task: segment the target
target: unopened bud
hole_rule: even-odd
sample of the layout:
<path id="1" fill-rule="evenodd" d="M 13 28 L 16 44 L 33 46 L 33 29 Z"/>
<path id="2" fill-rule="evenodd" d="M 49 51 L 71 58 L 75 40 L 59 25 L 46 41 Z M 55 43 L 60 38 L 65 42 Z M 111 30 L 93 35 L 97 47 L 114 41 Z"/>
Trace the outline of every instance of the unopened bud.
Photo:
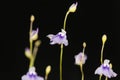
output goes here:
<path id="1" fill-rule="evenodd" d="M 74 3 L 69 7 L 69 12 L 75 12 L 77 8 L 78 2 Z"/>
<path id="2" fill-rule="evenodd" d="M 30 21 L 33 22 L 35 19 L 34 15 L 31 15 Z"/>
<path id="3" fill-rule="evenodd" d="M 25 51 L 25 55 L 27 58 L 31 58 L 32 56 L 32 55 L 29 48 L 26 48 Z"/>
<path id="4" fill-rule="evenodd" d="M 83 46 L 85 49 L 86 45 L 86 44 L 87 43 L 83 42 Z"/>
<path id="5" fill-rule="evenodd" d="M 48 75 L 51 71 L 51 66 L 49 64 L 46 68 L 46 75 Z"/>
<path id="6" fill-rule="evenodd" d="M 107 36 L 104 34 L 102 37 L 102 42 L 105 43 L 107 39 Z"/>
<path id="7" fill-rule="evenodd" d="M 37 47 L 40 46 L 41 42 L 42 41 L 38 40 L 35 42 L 35 44 Z"/>

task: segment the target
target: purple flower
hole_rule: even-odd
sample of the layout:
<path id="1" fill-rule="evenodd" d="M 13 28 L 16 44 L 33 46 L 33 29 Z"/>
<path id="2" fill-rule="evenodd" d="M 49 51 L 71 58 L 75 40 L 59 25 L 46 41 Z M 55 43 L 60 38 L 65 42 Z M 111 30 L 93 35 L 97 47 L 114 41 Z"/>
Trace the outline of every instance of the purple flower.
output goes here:
<path id="1" fill-rule="evenodd" d="M 25 76 L 24 74 L 21 79 L 24 80 L 44 80 L 44 78 L 37 75 L 37 73 L 35 71 L 35 67 L 31 67 Z"/>
<path id="2" fill-rule="evenodd" d="M 87 56 L 82 52 L 81 52 L 77 55 L 75 55 L 75 63 L 76 65 L 80 65 L 85 64 L 86 59 L 87 61 Z"/>
<path id="3" fill-rule="evenodd" d="M 107 59 L 105 59 L 103 64 L 95 70 L 95 74 L 102 75 L 103 75 L 109 78 L 114 77 L 118 76 L 117 75 L 114 71 L 113 73 L 112 67 L 111 69 L 109 62 L 111 61 Z"/>
<path id="4" fill-rule="evenodd" d="M 62 29 L 61 32 L 57 33 L 56 35 L 50 34 L 46 36 L 50 39 L 50 43 L 51 45 L 58 44 L 65 44 L 63 45 L 68 46 L 68 42 L 66 34 L 66 31 Z"/>

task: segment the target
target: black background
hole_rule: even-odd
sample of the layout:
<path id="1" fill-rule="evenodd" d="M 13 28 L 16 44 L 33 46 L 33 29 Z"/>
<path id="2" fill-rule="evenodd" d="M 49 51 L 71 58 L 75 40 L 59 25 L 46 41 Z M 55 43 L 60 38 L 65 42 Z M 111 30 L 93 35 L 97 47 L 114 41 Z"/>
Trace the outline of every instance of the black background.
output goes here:
<path id="1" fill-rule="evenodd" d="M 21 1 L 5 2 L 4 8 L 2 12 L 4 14 L 2 19 L 4 23 L 3 32 L 1 33 L 5 34 L 2 39 L 4 43 L 3 55 L 1 55 L 2 65 L 3 63 L 1 72 L 4 76 L 2 77 L 14 80 L 21 80 L 21 76 L 25 74 L 26 74 L 29 65 L 29 61 L 24 55 L 24 51 L 26 47 L 29 47 L 29 35 L 30 17 L 32 13 L 35 17 L 35 21 L 33 25 L 33 29 L 35 29 L 39 26 L 39 38 L 42 42 L 41 47 L 40 45 L 39 50 L 36 59 L 35 64 L 38 75 L 45 76 L 45 69 L 47 65 L 51 65 L 52 66 L 52 70 L 49 76 L 49 80 L 59 80 L 59 63 L 60 47 L 59 45 L 55 45 L 53 46 L 49 45 L 49 39 L 45 36 L 51 33 L 55 34 L 61 31 L 61 27 L 62 28 L 65 15 L 69 7 L 72 3 L 77 2 L 74 0 L 61 0 L 55 1 L 47 0 L 41 1 L 43 0 L 37 1 L 39 0 L 32 0 L 30 1 L 25 1 L 27 2 Z M 75 13 L 70 13 L 67 19 L 66 27 L 67 35 L 69 42 L 69 46 L 65 47 L 64 46 L 63 61 L 63 80 L 80 80 L 81 78 L 81 74 L 79 68 L 79 66 L 74 65 L 74 56 L 80 52 L 82 51 L 82 44 L 84 41 L 88 44 L 87 45 L 85 53 L 87 54 L 88 58 L 85 65 L 84 66 L 85 80 L 98 80 L 99 75 L 94 75 L 94 72 L 96 68 L 100 65 L 100 58 L 101 42 L 101 38 L 103 34 L 106 34 L 108 38 L 104 49 L 104 59 L 110 59 L 112 64 L 113 64 L 113 70 L 119 75 L 115 78 L 109 79 L 110 80 L 119 80 L 120 68 L 119 63 L 120 65 L 119 58 L 119 39 L 118 18 L 118 12 L 120 8 L 117 1 L 113 1 L 105 0 L 107 1 L 85 0 L 79 0 L 77 9 Z M 104 80 L 104 76 L 103 79 Z"/>

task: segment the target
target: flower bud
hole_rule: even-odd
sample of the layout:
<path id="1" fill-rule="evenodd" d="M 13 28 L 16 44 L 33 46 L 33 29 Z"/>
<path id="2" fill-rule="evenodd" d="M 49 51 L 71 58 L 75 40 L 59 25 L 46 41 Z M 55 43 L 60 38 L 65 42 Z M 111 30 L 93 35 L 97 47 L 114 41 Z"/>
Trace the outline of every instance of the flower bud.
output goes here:
<path id="1" fill-rule="evenodd" d="M 37 28 L 36 30 L 32 30 L 31 34 L 30 35 L 30 40 L 37 40 L 38 38 L 38 33 L 39 29 Z"/>
<path id="2" fill-rule="evenodd" d="M 35 19 L 34 15 L 31 15 L 30 21 L 33 22 Z"/>
<path id="3" fill-rule="evenodd" d="M 29 48 L 26 48 L 25 51 L 25 55 L 27 58 L 31 58 L 32 56 L 32 55 Z"/>
<path id="4" fill-rule="evenodd" d="M 105 43 L 107 39 L 107 36 L 104 34 L 102 37 L 102 42 Z"/>
<path id="5" fill-rule="evenodd" d="M 48 75 L 51 71 L 51 66 L 49 64 L 46 68 L 46 75 Z"/>
<path id="6" fill-rule="evenodd" d="M 85 49 L 86 45 L 86 44 L 87 43 L 83 42 L 83 46 Z"/>
<path id="7" fill-rule="evenodd" d="M 41 42 L 42 41 L 38 40 L 35 42 L 35 46 L 38 46 L 36 47 L 40 46 Z"/>
<path id="8" fill-rule="evenodd" d="M 78 4 L 78 2 L 74 3 L 69 7 L 69 12 L 75 12 Z"/>

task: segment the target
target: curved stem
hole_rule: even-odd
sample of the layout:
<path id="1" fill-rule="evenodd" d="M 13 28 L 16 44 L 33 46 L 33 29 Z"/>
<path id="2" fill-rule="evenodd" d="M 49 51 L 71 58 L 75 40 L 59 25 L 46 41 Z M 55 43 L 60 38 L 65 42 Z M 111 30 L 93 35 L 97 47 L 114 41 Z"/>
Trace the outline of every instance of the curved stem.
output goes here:
<path id="1" fill-rule="evenodd" d="M 84 74 L 82 65 L 80 65 L 80 68 L 82 76 L 81 80 L 84 80 Z"/>
<path id="2" fill-rule="evenodd" d="M 67 12 L 64 19 L 64 24 L 63 28 L 65 31 L 66 25 L 66 23 L 67 17 L 69 13 L 69 11 L 67 11 Z"/>
<path id="3" fill-rule="evenodd" d="M 101 59 L 100 60 L 102 65 L 103 61 L 103 54 L 104 44 L 102 45 L 101 54 Z"/>
<path id="4" fill-rule="evenodd" d="M 62 61 L 63 49 L 63 44 L 61 44 L 61 45 L 60 49 L 61 47 L 60 55 L 60 80 L 62 80 Z"/>

